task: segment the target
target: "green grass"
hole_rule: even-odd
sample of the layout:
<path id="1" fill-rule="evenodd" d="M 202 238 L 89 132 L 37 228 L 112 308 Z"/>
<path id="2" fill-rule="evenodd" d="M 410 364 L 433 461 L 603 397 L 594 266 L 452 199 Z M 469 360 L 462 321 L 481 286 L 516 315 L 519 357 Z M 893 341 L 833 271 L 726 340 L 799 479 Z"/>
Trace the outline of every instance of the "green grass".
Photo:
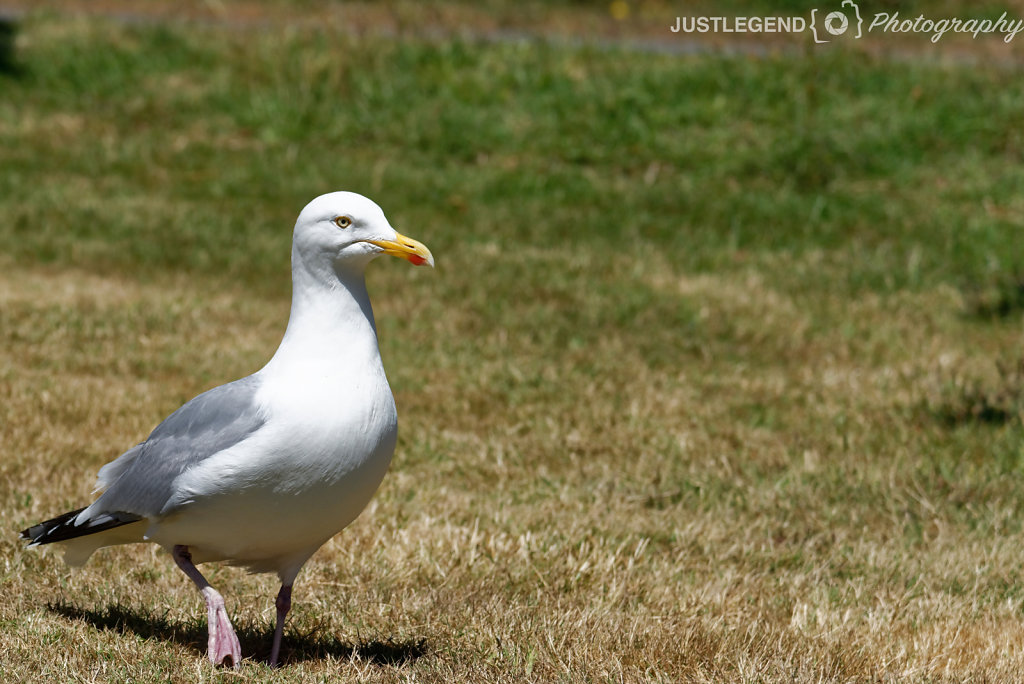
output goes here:
<path id="1" fill-rule="evenodd" d="M 1011 73 L 892 64 L 834 51 L 794 61 L 641 56 L 594 49 L 568 50 L 533 44 L 494 45 L 398 43 L 306 32 L 223 35 L 210 28 L 132 30 L 101 25 L 70 29 L 59 24 L 43 34 L 19 78 L 5 78 L 3 194 L 12 205 L 3 248 L 14 257 L 135 269 L 168 268 L 225 272 L 260 282 L 282 273 L 275 259 L 288 235 L 280 230 L 307 198 L 311 187 L 402 188 L 389 212 L 428 228 L 457 223 L 461 240 L 571 244 L 583 239 L 611 244 L 655 243 L 690 269 L 721 269 L 739 252 L 759 256 L 823 249 L 847 262 L 833 285 L 849 292 L 923 286 L 1020 267 L 1021 256 L 1005 250 L 1005 236 L 1019 220 L 1022 140 L 1014 124 L 1023 94 Z M 31 211 L 43 200 L 66 211 L 42 223 Z M 248 246 L 243 260 L 233 251 L 243 238 Z M 245 208 L 224 212 L 227 199 Z"/>
<path id="2" fill-rule="evenodd" d="M 369 274 L 386 365 L 398 402 L 403 429 L 393 469 L 369 511 L 313 559 L 299 579 L 285 643 L 287 667 L 273 674 L 248 661 L 241 675 L 255 681 L 964 681 L 1012 681 L 1024 671 L 1019 556 L 1024 479 L 1024 399 L 1021 394 L 1024 146 L 1019 124 L 1024 87 L 1013 70 L 880 60 L 855 52 L 809 51 L 802 57 L 669 56 L 554 44 L 357 38 L 335 28 L 254 29 L 228 25 L 134 25 L 39 14 L 20 26 L 12 67 L 0 71 L 0 521 L 4 523 L 0 644 L 6 676 L 37 681 L 229 681 L 202 660 L 204 624 L 196 594 L 167 559 L 147 548 L 103 551 L 82 572 L 66 572 L 54 555 L 22 550 L 12 531 L 87 501 L 94 472 L 197 392 L 259 368 L 279 341 L 289 306 L 289 229 L 304 203 L 322 192 L 346 188 L 375 198 L 398 229 L 428 244 L 439 261 L 435 272 L 376 263 Z M 267 656 L 273 582 L 224 569 L 211 572 L 235 616 L 247 657 Z"/>

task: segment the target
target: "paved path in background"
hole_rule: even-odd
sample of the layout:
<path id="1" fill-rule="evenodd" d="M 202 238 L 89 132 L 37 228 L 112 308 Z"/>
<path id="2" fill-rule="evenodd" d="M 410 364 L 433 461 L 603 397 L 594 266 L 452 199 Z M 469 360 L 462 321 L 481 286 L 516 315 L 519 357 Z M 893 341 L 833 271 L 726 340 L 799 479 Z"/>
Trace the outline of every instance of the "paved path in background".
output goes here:
<path id="1" fill-rule="evenodd" d="M 751 34 L 739 39 L 733 34 L 703 34 L 682 36 L 670 32 L 668 21 L 662 26 L 651 21 L 616 21 L 608 15 L 584 8 L 557 9 L 551 26 L 541 25 L 535 17 L 518 25 L 514 16 L 491 21 L 490 14 L 460 5 L 450 5 L 458 10 L 438 20 L 406 26 L 392 8 L 352 5 L 307 10 L 300 14 L 255 2 L 241 2 L 227 6 L 209 0 L 180 4 L 169 2 L 127 3 L 122 0 L 97 0 L 84 4 L 67 0 L 35 3 L 24 0 L 0 0 L 0 21 L 17 21 L 42 5 L 49 10 L 79 16 L 98 16 L 129 24 L 177 23 L 229 27 L 240 31 L 269 30 L 287 26 L 313 29 L 326 27 L 353 35 L 376 35 L 438 41 L 459 38 L 490 43 L 509 43 L 543 41 L 555 44 L 644 53 L 676 55 L 710 54 L 761 57 L 778 55 L 795 58 L 811 57 L 816 53 L 836 49 L 837 45 L 815 45 L 802 36 Z M 1020 47 L 1003 43 L 998 36 L 947 41 L 934 46 L 923 36 L 897 37 L 886 35 L 846 44 L 875 57 L 898 62 L 919 62 L 1018 69 L 1024 65 L 1024 36 Z"/>

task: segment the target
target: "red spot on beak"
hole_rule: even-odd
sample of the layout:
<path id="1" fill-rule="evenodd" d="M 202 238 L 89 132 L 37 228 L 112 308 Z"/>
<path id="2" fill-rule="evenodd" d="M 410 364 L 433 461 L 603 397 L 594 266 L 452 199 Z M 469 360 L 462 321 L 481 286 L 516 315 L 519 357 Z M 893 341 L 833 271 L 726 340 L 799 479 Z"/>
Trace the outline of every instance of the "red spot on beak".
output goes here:
<path id="1" fill-rule="evenodd" d="M 413 264 L 417 266 L 424 264 L 427 260 L 419 255 L 411 254 L 408 256 L 408 260 Z"/>

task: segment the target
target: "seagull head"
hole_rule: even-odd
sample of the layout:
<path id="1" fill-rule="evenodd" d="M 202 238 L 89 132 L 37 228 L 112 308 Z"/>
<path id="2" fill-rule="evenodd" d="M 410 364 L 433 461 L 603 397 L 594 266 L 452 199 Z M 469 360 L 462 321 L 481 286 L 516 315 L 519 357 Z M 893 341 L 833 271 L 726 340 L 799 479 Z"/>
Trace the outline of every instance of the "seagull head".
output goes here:
<path id="1" fill-rule="evenodd" d="M 392 228 L 380 207 L 369 199 L 356 193 L 340 191 L 319 196 L 306 205 L 296 221 L 293 240 L 293 259 L 297 257 L 310 266 L 327 262 L 335 269 L 363 269 L 369 261 L 380 255 L 385 254 L 405 259 L 413 264 L 434 266 L 434 259 L 428 248 L 418 241 L 400 234 Z"/>

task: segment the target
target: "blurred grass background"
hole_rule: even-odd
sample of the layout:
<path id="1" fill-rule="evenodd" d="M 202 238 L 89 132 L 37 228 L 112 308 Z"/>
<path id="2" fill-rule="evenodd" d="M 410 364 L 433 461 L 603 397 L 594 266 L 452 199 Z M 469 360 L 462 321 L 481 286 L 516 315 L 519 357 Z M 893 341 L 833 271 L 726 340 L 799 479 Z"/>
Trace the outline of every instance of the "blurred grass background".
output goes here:
<path id="1" fill-rule="evenodd" d="M 515 215 L 516 231 L 463 230 L 462 238 L 494 240 L 504 247 L 522 241 L 575 242 L 584 226 L 587 241 L 657 243 L 689 269 L 727 268 L 737 252 L 757 255 L 822 249 L 844 258 L 833 284 L 846 294 L 978 279 L 1020 267 L 1021 256 L 1002 248 L 1020 213 L 1011 189 L 1020 186 L 1021 134 L 1014 125 L 1021 102 L 1014 71 L 894 64 L 844 52 L 809 53 L 805 59 L 690 58 L 516 42 L 484 45 L 456 39 L 430 43 L 333 36 L 328 32 L 229 31 L 209 26 L 173 27 L 40 21 L 23 65 L 5 74 L 3 109 L 5 161 L 2 189 L 9 228 L 0 238 L 9 257 L 59 263 L 75 260 L 144 273 L 156 267 L 232 273 L 258 283 L 287 279 L 276 260 L 289 236 L 280 230 L 305 201 L 311 187 L 356 187 L 369 194 L 400 186 L 388 210 L 420 225 L 496 226 Z M 37 205 L 74 203 L 73 220 L 33 222 Z M 223 215 L 227 198 L 241 200 L 248 209 Z M 237 258 L 244 235 L 246 259 Z"/>
<path id="2" fill-rule="evenodd" d="M 370 511 L 313 560 L 297 585 L 290 664 L 273 679 L 544 681 L 1011 681 L 1022 673 L 1019 549 L 1024 455 L 1024 262 L 1020 67 L 925 55 L 892 59 L 848 46 L 742 57 L 632 49 L 607 39 L 580 42 L 479 37 L 457 21 L 478 8 L 368 3 L 401 23 L 456 22 L 436 37 L 349 29 L 342 14 L 320 25 L 231 22 L 232 4 L 217 5 L 217 21 L 156 21 L 74 14 L 59 6 L 8 22 L 0 56 L 0 354 L 3 523 L 11 531 L 86 501 L 94 472 L 191 395 L 259 368 L 277 345 L 288 312 L 290 228 L 301 206 L 320 193 L 345 188 L 375 198 L 398 229 L 425 242 L 438 258 L 436 273 L 375 263 L 369 276 L 385 360 L 402 416 L 402 439 L 392 472 Z M 106 551 L 81 574 L 69 575 L 53 556 L 25 551 L 6 535 L 2 640 L 11 672 L 38 680 L 83 677 L 159 681 L 212 676 L 201 659 L 203 631 L 196 598 L 167 562 L 145 550 Z M 214 583 L 236 598 L 246 655 L 265 652 L 270 584 L 225 569 Z M 999 5 L 884 4 L 905 12 L 998 16 Z M 714 13 L 799 13 L 812 3 L 730 4 Z M 566 2 L 553 9 L 586 24 L 608 14 L 605 3 Z M 333 4 L 247 3 L 245 8 L 302 15 Z M 632 4 L 634 15 L 668 20 L 685 11 L 666 3 Z M 58 644 L 70 654 L 54 666 L 43 644 Z M 507 18 L 517 9 L 497 2 L 488 8 Z M 242 676 L 271 676 L 250 663 Z"/>

